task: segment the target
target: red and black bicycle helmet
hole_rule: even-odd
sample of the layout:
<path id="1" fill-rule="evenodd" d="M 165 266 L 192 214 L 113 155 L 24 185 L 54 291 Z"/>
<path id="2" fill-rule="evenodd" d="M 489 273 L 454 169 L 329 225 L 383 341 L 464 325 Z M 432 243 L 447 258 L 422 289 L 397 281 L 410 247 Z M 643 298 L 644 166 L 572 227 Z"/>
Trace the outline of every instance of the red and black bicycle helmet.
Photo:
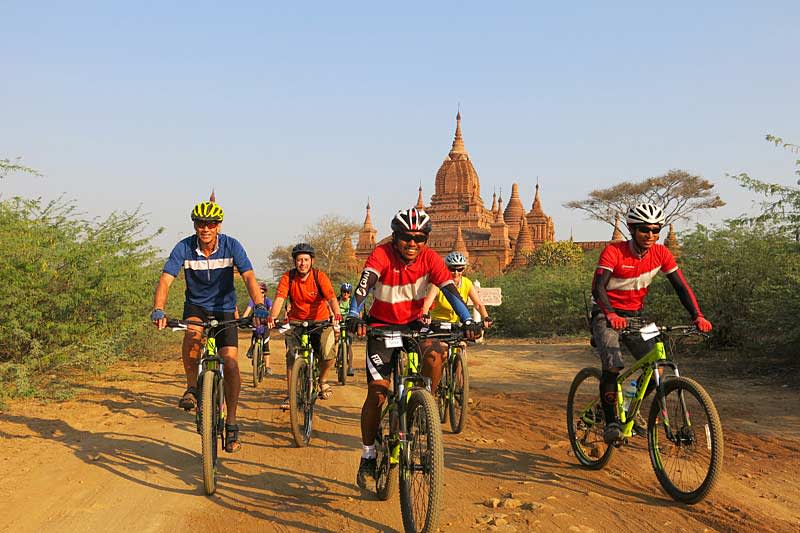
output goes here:
<path id="1" fill-rule="evenodd" d="M 418 231 L 430 234 L 432 227 L 432 222 L 430 216 L 423 210 L 415 208 L 409 208 L 411 209 L 399 211 L 394 217 L 391 222 L 391 228 L 393 232 L 398 233 L 413 231 Z"/>

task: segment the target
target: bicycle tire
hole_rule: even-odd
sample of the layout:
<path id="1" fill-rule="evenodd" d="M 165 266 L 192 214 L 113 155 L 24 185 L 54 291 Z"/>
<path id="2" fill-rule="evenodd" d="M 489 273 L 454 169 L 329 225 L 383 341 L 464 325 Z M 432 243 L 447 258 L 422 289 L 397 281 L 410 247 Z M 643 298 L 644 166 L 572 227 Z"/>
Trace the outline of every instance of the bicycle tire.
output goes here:
<path id="1" fill-rule="evenodd" d="M 405 450 L 401 454 L 400 479 L 400 495 L 401 511 L 405 531 L 422 532 L 432 532 L 437 531 L 443 491 L 444 461 L 442 432 L 434 399 L 427 391 L 420 389 L 413 389 L 404 414 L 407 418 Z"/>
<path id="2" fill-rule="evenodd" d="M 253 373 L 252 380 L 254 389 L 257 387 L 262 378 L 261 371 L 262 373 L 263 355 L 262 348 L 260 339 L 256 339 L 253 344 L 252 361 Z"/>
<path id="3" fill-rule="evenodd" d="M 353 355 L 352 344 L 352 340 L 348 335 L 347 340 L 347 369 L 350 373 L 353 369 Z"/>
<path id="4" fill-rule="evenodd" d="M 468 412 L 469 392 L 469 375 L 466 354 L 463 348 L 459 347 L 457 350 L 452 362 L 450 374 L 451 383 L 450 389 L 449 408 L 450 425 L 452 433 L 457 434 L 462 432 L 466 424 Z"/>
<path id="5" fill-rule="evenodd" d="M 292 369 L 292 378 L 289 389 L 290 405 L 290 423 L 292 433 L 296 447 L 305 447 L 309 443 L 312 429 L 311 424 L 313 420 L 313 405 L 310 401 L 308 386 L 309 382 L 309 369 L 307 361 L 299 354 L 297 354 Z"/>
<path id="6" fill-rule="evenodd" d="M 444 364 L 445 366 L 435 396 L 438 414 L 440 423 L 444 424 L 447 420 L 449 397 L 451 392 L 449 362 Z"/>
<path id="7" fill-rule="evenodd" d="M 346 347 L 345 349 L 346 340 L 340 338 L 339 344 L 338 346 L 336 363 L 338 382 L 342 385 L 346 385 L 347 379 L 347 373 L 346 368 L 347 364 L 346 357 Z"/>
<path id="8" fill-rule="evenodd" d="M 716 484 L 723 463 L 724 443 L 721 423 L 717 411 L 709 394 L 696 381 L 683 377 L 669 379 L 663 383 L 663 394 L 659 391 L 651 406 L 648 418 L 648 448 L 652 466 L 661 485 L 672 498 L 682 503 L 693 504 L 701 501 Z M 665 425 L 657 419 L 661 413 L 661 398 L 665 401 L 670 426 L 673 432 L 677 432 L 679 443 L 667 438 Z M 685 458 L 691 455 L 707 465 L 696 468 L 687 468 L 688 462 L 682 464 L 681 455 Z M 690 483 L 683 475 L 691 476 L 695 473 L 701 472 L 700 468 L 706 470 L 701 475 L 702 479 Z M 691 417 L 689 428 L 683 419 L 684 407 Z M 671 467 L 672 459 L 676 459 L 679 466 Z M 696 431 L 702 427 L 702 434 Z M 702 441 L 706 446 L 699 446 Z"/>
<path id="9" fill-rule="evenodd" d="M 218 429 L 219 407 L 215 390 L 219 385 L 214 371 L 206 371 L 202 375 L 201 414 L 201 435 L 204 490 L 207 495 L 213 495 L 216 490 L 216 468 L 218 449 Z"/>
<path id="10" fill-rule="evenodd" d="M 391 413 L 390 409 L 381 420 L 378 436 L 376 440 L 376 494 L 380 500 L 386 501 L 393 497 L 397 491 L 399 480 L 397 463 L 392 463 L 391 455 L 393 446 L 399 445 L 395 440 L 394 444 L 390 425 Z"/>
<path id="11" fill-rule="evenodd" d="M 613 454 L 614 447 L 606 444 L 603 438 L 604 423 L 602 407 L 599 396 L 600 369 L 589 367 L 579 371 L 574 378 L 569 391 L 566 409 L 567 428 L 570 442 L 573 451 L 580 464 L 590 469 L 601 469 L 607 464 Z M 594 406 L 590 412 L 584 413 L 580 412 L 586 406 L 593 402 Z"/>

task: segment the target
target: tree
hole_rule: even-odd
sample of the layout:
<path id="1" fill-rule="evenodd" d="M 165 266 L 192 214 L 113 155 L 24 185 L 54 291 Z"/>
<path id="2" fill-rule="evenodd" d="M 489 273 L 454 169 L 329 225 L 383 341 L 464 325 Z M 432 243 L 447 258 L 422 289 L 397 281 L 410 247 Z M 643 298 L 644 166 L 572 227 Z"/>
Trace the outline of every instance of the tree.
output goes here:
<path id="1" fill-rule="evenodd" d="M 571 241 L 561 241 L 559 242 L 545 242 L 538 246 L 529 256 L 528 266 L 562 266 L 582 264 L 584 255 L 582 248 L 578 245 Z"/>
<path id="2" fill-rule="evenodd" d="M 31 174 L 39 177 L 42 175 L 38 171 L 32 168 L 24 166 L 18 163 L 20 158 L 16 158 L 15 162 L 9 159 L 0 159 L 0 179 L 7 177 L 10 173 L 21 172 Z"/>
<path id="3" fill-rule="evenodd" d="M 682 170 L 671 170 L 662 176 L 652 177 L 640 182 L 623 182 L 606 189 L 593 190 L 587 199 L 567 202 L 564 207 L 581 210 L 588 214 L 589 218 L 604 222 L 614 227 L 617 215 L 624 217 L 629 207 L 637 203 L 650 202 L 660 205 L 664 210 L 667 224 L 680 220 L 686 220 L 695 211 L 721 207 L 726 205 L 713 190 L 715 184 Z"/>
<path id="4" fill-rule="evenodd" d="M 343 253 L 343 246 L 345 240 L 350 241 L 360 226 L 354 222 L 349 221 L 338 215 L 329 214 L 323 216 L 307 229 L 305 233 L 297 238 L 296 242 L 307 242 L 315 248 L 315 266 L 323 270 L 333 279 L 345 279 L 354 276 L 352 258 Z M 273 249 L 269 257 L 271 267 L 276 276 L 281 274 L 294 266 L 291 257 L 291 250 L 295 244 L 278 246 Z"/>
<path id="5" fill-rule="evenodd" d="M 789 185 L 772 184 L 752 177 L 746 173 L 730 176 L 734 179 L 743 187 L 766 197 L 761 204 L 762 213 L 754 217 L 741 217 L 736 221 L 747 224 L 760 223 L 772 224 L 780 232 L 794 236 L 795 240 L 800 242 L 800 187 Z M 795 154 L 800 153 L 800 146 L 785 142 L 782 138 L 768 134 L 766 140 Z M 795 176 L 800 177 L 800 158 L 795 163 Z M 796 182 L 800 186 L 800 178 Z"/>

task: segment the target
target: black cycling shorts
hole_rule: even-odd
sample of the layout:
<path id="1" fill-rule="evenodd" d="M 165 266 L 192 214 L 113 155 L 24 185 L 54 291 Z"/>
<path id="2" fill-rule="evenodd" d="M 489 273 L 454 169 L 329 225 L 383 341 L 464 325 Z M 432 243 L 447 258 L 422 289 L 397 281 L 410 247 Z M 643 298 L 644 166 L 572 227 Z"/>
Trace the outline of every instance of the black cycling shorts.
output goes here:
<path id="1" fill-rule="evenodd" d="M 220 321 L 226 321 L 235 319 L 235 312 L 210 311 L 194 304 L 184 303 L 183 320 L 191 318 L 199 319 L 205 321 L 213 319 Z M 227 346 L 238 347 L 238 329 L 236 324 L 230 324 L 222 328 L 212 328 L 209 334 L 216 338 L 216 344 L 218 348 Z"/>

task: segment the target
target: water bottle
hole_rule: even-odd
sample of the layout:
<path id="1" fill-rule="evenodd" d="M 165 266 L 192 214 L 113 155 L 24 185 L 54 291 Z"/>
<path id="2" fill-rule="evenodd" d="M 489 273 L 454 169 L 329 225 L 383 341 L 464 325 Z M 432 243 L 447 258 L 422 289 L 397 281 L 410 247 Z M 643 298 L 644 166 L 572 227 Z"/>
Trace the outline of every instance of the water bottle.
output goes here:
<path id="1" fill-rule="evenodd" d="M 637 382 L 635 379 L 628 382 L 623 390 L 623 409 L 626 413 L 628 409 L 632 400 L 635 396 L 637 391 Z"/>

